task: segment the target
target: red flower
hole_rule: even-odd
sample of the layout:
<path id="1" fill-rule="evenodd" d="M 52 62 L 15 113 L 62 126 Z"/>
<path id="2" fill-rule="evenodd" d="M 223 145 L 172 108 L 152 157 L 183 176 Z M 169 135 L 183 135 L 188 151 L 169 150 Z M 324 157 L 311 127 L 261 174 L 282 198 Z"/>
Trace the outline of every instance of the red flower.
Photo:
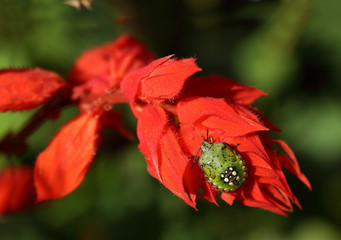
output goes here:
<path id="1" fill-rule="evenodd" d="M 64 83 L 57 74 L 49 71 L 37 69 L 15 70 L 0 71 L 0 111 L 8 111 L 30 109 L 45 104 L 20 133 L 14 136 L 10 134 L 0 142 L 0 150 L 8 154 L 18 153 L 19 144 L 24 145 L 26 136 L 48 118 L 55 117 L 56 113 L 65 105 L 77 103 L 82 113 L 62 127 L 47 147 L 38 157 L 34 167 L 34 183 L 37 195 L 36 201 L 40 201 L 62 197 L 70 193 L 82 182 L 96 152 L 99 137 L 102 127 L 112 127 L 130 139 L 134 136 L 126 130 L 121 122 L 120 113 L 112 109 L 112 105 L 128 101 L 118 88 L 122 79 L 128 72 L 148 64 L 154 58 L 140 42 L 128 36 L 122 36 L 114 42 L 105 45 L 85 52 L 76 62 L 69 76 L 69 84 Z M 13 211 L 20 208 L 19 204 L 12 207 L 7 204 L 9 200 L 21 194 L 20 187 L 17 194 L 11 195 L 5 193 L 0 200 L 0 208 L 3 213 Z M 14 178 L 12 174 L 5 178 L 0 178 L 0 186 L 11 181 L 13 186 L 23 184 L 19 175 L 28 173 L 17 172 Z M 16 148 L 11 147 L 16 144 Z"/>
<path id="2" fill-rule="evenodd" d="M 37 68 L 35 69 L 12 70 L 12 69 L 0 71 L 0 111 L 7 111 L 24 110 L 33 108 L 38 106 L 44 103 L 61 89 L 65 85 L 61 78 L 57 74 L 53 72 Z"/>
<path id="3" fill-rule="evenodd" d="M 35 192 L 33 180 L 33 176 L 32 169 L 26 166 L 22 166 L 18 168 L 11 167 L 4 169 L 0 171 L 0 215 L 2 214 L 9 213 L 20 210 L 28 206 L 32 205 L 35 201 Z"/>
<path id="4" fill-rule="evenodd" d="M 290 148 L 282 140 L 274 140 L 266 136 L 265 132 L 278 130 L 255 109 L 248 106 L 256 99 L 267 94 L 257 89 L 242 85 L 224 77 L 213 75 L 206 77 L 189 77 L 200 69 L 196 65 L 194 59 L 175 60 L 170 57 L 166 57 L 154 61 L 147 66 L 131 72 L 122 82 L 121 89 L 130 101 L 130 105 L 138 120 L 137 132 L 140 142 L 139 147 L 147 160 L 149 173 L 192 207 L 196 208 L 196 199 L 204 198 L 214 203 L 219 191 L 211 186 L 207 180 L 203 180 L 204 174 L 197 164 L 191 169 L 193 158 L 196 154 L 208 129 L 215 142 L 225 142 L 231 145 L 238 145 L 237 150 L 246 163 L 248 171 L 248 177 L 244 184 L 234 192 L 221 192 L 221 198 L 231 205 L 235 199 L 248 206 L 263 208 L 283 215 L 293 210 L 292 203 L 300 206 L 298 201 L 291 191 L 282 170 L 284 168 L 296 175 L 300 180 L 310 188 L 310 183 L 300 170 L 296 159 Z M 203 189 L 202 195 L 198 196 L 199 187 Z M 271 143 L 277 144 L 278 148 L 274 147 Z M 285 153 L 280 153 L 280 147 Z"/>
<path id="5" fill-rule="evenodd" d="M 78 58 L 70 72 L 69 79 L 72 85 L 79 86 L 74 91 L 76 96 L 85 95 L 89 93 L 96 94 L 104 94 L 108 91 L 118 90 L 121 81 L 126 74 L 132 70 L 142 67 L 154 59 L 154 55 L 147 51 L 143 44 L 132 38 L 126 35 L 123 35 L 115 41 L 87 51 Z"/>

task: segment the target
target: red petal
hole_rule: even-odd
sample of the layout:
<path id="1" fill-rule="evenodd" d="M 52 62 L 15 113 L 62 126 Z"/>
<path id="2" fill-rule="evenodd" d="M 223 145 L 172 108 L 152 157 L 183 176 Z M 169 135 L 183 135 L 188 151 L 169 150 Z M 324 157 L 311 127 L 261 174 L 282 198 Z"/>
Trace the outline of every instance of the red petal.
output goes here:
<path id="1" fill-rule="evenodd" d="M 284 175 L 280 168 L 277 158 L 270 152 L 270 157 L 272 162 L 268 163 L 256 154 L 252 153 L 247 153 L 242 155 L 245 160 L 248 164 L 248 178 L 243 186 L 241 194 L 237 196 L 238 201 L 239 201 L 246 205 L 254 207 L 260 207 L 279 214 L 285 215 L 284 211 L 289 211 L 290 213 L 293 209 L 291 201 L 300 207 L 300 205 L 296 198 L 291 191 L 287 183 Z M 260 159 L 262 163 L 259 163 Z"/>
<path id="2" fill-rule="evenodd" d="M 0 111 L 17 110 L 21 110 L 30 109 L 36 107 L 45 102 L 59 90 L 65 85 L 62 79 L 54 72 L 37 68 L 35 69 L 13 70 L 0 70 Z"/>
<path id="3" fill-rule="evenodd" d="M 290 199 L 290 196 L 282 189 L 272 184 L 267 184 L 269 185 L 262 184 L 263 191 L 266 191 L 269 198 L 273 203 L 273 204 L 277 206 L 283 210 L 287 212 L 292 212 L 294 208 L 293 207 L 291 201 L 292 200 L 297 201 L 297 206 L 301 208 L 301 207 L 296 198 L 294 199 Z"/>
<path id="4" fill-rule="evenodd" d="M 36 197 L 35 190 L 33 182 L 33 176 L 32 169 L 26 166 L 22 166 L 18 168 L 12 167 L 5 169 L 0 172 L 0 214 L 4 214 L 20 210 L 27 207 L 32 206 L 35 202 Z"/>
<path id="5" fill-rule="evenodd" d="M 306 177 L 301 171 L 297 160 L 295 155 L 291 149 L 285 142 L 281 140 L 277 140 L 269 138 L 267 138 L 266 137 L 267 141 L 273 142 L 279 145 L 288 155 L 288 156 L 281 154 L 278 155 L 281 166 L 286 169 L 292 173 L 298 178 L 311 190 L 311 185 L 309 181 Z"/>
<path id="6" fill-rule="evenodd" d="M 263 113 L 256 108 L 252 107 L 248 107 L 249 110 L 251 111 L 261 119 L 264 126 L 266 127 L 271 131 L 276 131 L 280 132 L 282 130 L 276 126 L 265 117 Z"/>
<path id="7" fill-rule="evenodd" d="M 95 117 L 89 114 L 83 114 L 70 122 L 61 129 L 53 139 L 46 149 L 38 156 L 35 166 L 34 173 L 34 178 L 37 190 L 38 197 L 38 201 L 63 197 L 73 191 L 82 181 L 89 167 L 96 150 L 96 142 L 99 129 L 98 118 Z"/>
<path id="8" fill-rule="evenodd" d="M 158 66 L 157 68 L 153 69 L 147 77 L 141 81 L 141 93 L 140 98 L 143 99 L 154 100 L 158 100 L 175 97 L 179 93 L 182 88 L 184 83 L 188 77 L 192 75 L 196 72 L 202 70 L 196 66 L 194 58 L 175 60 L 171 59 Z"/>
<path id="9" fill-rule="evenodd" d="M 255 207 L 263 208 L 270 211 L 274 212 L 278 214 L 286 216 L 286 213 L 280 208 L 271 202 L 264 194 L 260 188 L 257 182 L 253 181 L 249 181 L 251 180 L 249 179 L 247 184 L 244 186 L 242 194 L 238 195 L 237 196 L 237 200 L 242 203 L 248 206 Z"/>
<path id="10" fill-rule="evenodd" d="M 132 102 L 137 94 L 140 99 L 148 101 L 157 100 L 161 100 L 177 96 L 181 90 L 187 78 L 202 69 L 197 67 L 193 58 L 177 60 L 171 59 L 172 55 L 156 60 L 147 66 L 136 71 L 127 76 L 122 83 L 121 89 Z"/>
<path id="11" fill-rule="evenodd" d="M 103 93 L 106 89 L 110 89 L 114 87 L 118 87 L 122 79 L 128 72 L 146 65 L 154 59 L 154 56 L 146 48 L 142 43 L 132 37 L 127 35 L 123 35 L 115 41 L 87 51 L 80 56 L 76 61 L 70 73 L 69 78 L 72 83 L 77 85 L 81 84 L 85 84 L 84 87 L 92 93 Z"/>
<path id="12" fill-rule="evenodd" d="M 217 195 L 217 191 L 213 189 L 211 185 L 206 181 L 204 181 L 202 185 L 201 185 L 203 189 L 204 192 L 199 196 L 199 199 L 202 198 L 207 200 L 217 205 L 218 207 L 218 204 L 215 199 L 216 199 Z M 201 172 L 203 173 L 202 170 Z"/>
<path id="13" fill-rule="evenodd" d="M 276 172 L 272 168 L 259 166 L 255 165 L 253 165 L 254 167 L 254 173 L 256 177 L 274 178 L 276 178 L 278 177 Z M 259 159 L 261 159 L 261 158 L 255 155 L 252 156 Z M 251 159 L 253 158 L 251 157 L 250 157 Z"/>
<path id="14" fill-rule="evenodd" d="M 177 139 L 172 131 L 167 124 L 167 116 L 162 108 L 154 106 L 146 106 L 143 110 L 138 119 L 138 124 L 137 131 L 140 142 L 139 147 L 144 155 L 148 164 L 148 171 L 171 191 L 184 200 L 193 207 L 195 207 L 195 202 L 194 202 L 197 191 L 195 184 L 190 183 L 185 172 L 189 174 L 195 174 L 195 171 L 191 172 L 187 171 L 191 163 L 180 147 Z"/>
<path id="15" fill-rule="evenodd" d="M 285 195 L 291 199 L 291 201 L 301 208 L 300 204 L 294 194 L 292 193 L 290 188 L 287 182 L 284 174 L 282 170 L 282 165 L 281 167 L 279 156 L 283 154 L 280 154 L 276 153 L 271 150 L 268 149 L 268 154 L 274 164 L 274 171 L 277 176 L 278 180 L 276 183 L 272 182 L 268 180 L 264 177 L 258 180 L 260 182 L 267 183 L 275 187 L 279 190 L 285 193 Z"/>
<path id="16" fill-rule="evenodd" d="M 166 57 L 155 60 L 145 67 L 136 70 L 129 73 L 123 80 L 120 87 L 121 91 L 126 95 L 130 102 L 134 101 L 139 88 L 139 83 L 140 85 L 141 80 L 148 76 L 152 71 L 167 61 L 172 57 L 172 55 Z"/>
<path id="17" fill-rule="evenodd" d="M 235 193 L 231 193 L 223 192 L 221 195 L 221 199 L 222 199 L 230 205 L 232 205 L 236 197 L 236 194 Z"/>
<path id="18" fill-rule="evenodd" d="M 199 189 L 200 186 L 204 185 L 206 181 L 203 180 L 204 176 L 203 172 L 197 164 L 192 167 L 194 159 L 192 157 L 188 157 L 187 160 L 187 165 L 183 174 L 183 183 L 185 188 L 185 192 L 187 192 L 191 200 L 191 203 L 195 203 Z M 215 196 L 213 192 L 211 195 L 207 196 L 202 194 L 201 197 L 209 200 L 215 203 Z M 204 193 L 210 194 L 212 192 L 205 191 Z M 180 142 L 180 146 L 182 146 Z"/>
<path id="19" fill-rule="evenodd" d="M 251 113 L 246 114 L 246 109 L 240 111 L 241 107 L 228 104 L 222 99 L 199 97 L 201 98 L 193 98 L 181 101 L 177 105 L 176 109 L 178 114 L 180 124 L 194 124 L 207 129 L 220 129 L 224 131 L 226 135 L 231 137 L 240 136 L 253 132 L 267 130 L 255 116 L 251 117 Z"/>
<path id="20" fill-rule="evenodd" d="M 274 179 L 261 178 L 258 182 L 261 186 L 262 191 L 264 192 L 267 197 L 267 198 L 272 204 L 276 206 L 282 210 L 287 212 L 291 212 L 293 211 L 293 207 L 291 201 L 292 201 L 296 203 L 297 201 L 299 208 L 300 206 L 296 198 L 291 199 L 292 196 L 294 196 L 290 191 L 289 195 L 288 192 L 284 190 L 278 185 L 279 181 L 275 181 Z"/>
<path id="21" fill-rule="evenodd" d="M 232 142 L 232 144 L 239 144 L 238 148 L 237 149 L 240 153 L 244 153 L 245 152 L 250 159 L 250 162 L 254 165 L 258 167 L 269 168 L 273 169 L 273 164 L 268 155 L 258 135 L 259 134 L 251 134 L 245 137 L 236 138 L 235 142 Z"/>
<path id="22" fill-rule="evenodd" d="M 287 216 L 287 214 L 283 211 L 280 209 L 276 207 L 271 204 L 265 202 L 259 201 L 256 200 L 251 198 L 244 197 L 239 199 L 240 202 L 247 206 L 253 207 L 262 208 L 269 211 L 273 212 L 280 215 Z"/>
<path id="23" fill-rule="evenodd" d="M 195 156 L 200 148 L 200 146 L 203 140 L 201 136 L 205 136 L 206 134 L 207 129 L 202 129 L 190 124 L 182 124 L 180 125 L 179 134 L 179 140 L 181 140 L 181 144 L 183 145 L 183 148 L 187 149 L 186 153 L 190 156 Z"/>
<path id="24" fill-rule="evenodd" d="M 223 76 L 217 75 L 209 75 L 202 77 L 192 77 L 187 80 L 184 86 L 183 97 L 198 96 L 220 98 L 224 98 L 228 101 L 243 105 L 249 105 L 257 99 L 263 96 L 267 96 L 268 95 L 259 89 L 243 85 Z"/>
<path id="25" fill-rule="evenodd" d="M 186 171 L 192 163 L 188 161 L 188 156 L 184 154 L 173 132 L 168 127 L 165 133 L 162 137 L 160 143 L 160 151 L 162 155 L 162 160 L 160 168 L 162 180 L 162 183 L 174 193 L 185 201 L 189 205 L 195 208 L 196 203 L 194 201 L 198 190 L 197 185 L 192 182 L 189 184 L 185 181 L 184 183 L 184 178 L 187 177 L 186 174 L 195 174 L 195 172 Z M 195 181 L 197 179 L 192 175 L 191 179 Z M 184 187 L 185 182 L 188 184 Z"/>
<path id="26" fill-rule="evenodd" d="M 137 130 L 137 134 L 140 141 L 139 147 L 146 158 L 148 165 L 148 169 L 152 171 L 151 174 L 155 177 L 162 181 L 160 173 L 160 169 L 159 165 L 160 157 L 158 151 L 158 146 L 165 127 L 167 123 L 167 118 L 165 113 L 161 107 L 146 106 L 138 118 Z M 155 171 L 156 175 L 153 174 Z"/>

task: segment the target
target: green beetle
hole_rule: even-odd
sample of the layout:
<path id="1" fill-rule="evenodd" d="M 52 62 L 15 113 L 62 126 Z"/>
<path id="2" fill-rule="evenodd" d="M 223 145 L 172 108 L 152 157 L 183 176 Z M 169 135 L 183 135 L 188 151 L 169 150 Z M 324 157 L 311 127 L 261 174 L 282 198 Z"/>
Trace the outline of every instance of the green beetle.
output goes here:
<path id="1" fill-rule="evenodd" d="M 229 192 L 237 190 L 245 181 L 247 177 L 247 170 L 245 162 L 236 150 L 232 150 L 236 148 L 239 144 L 232 146 L 224 142 L 213 143 L 213 139 L 212 136 L 208 137 L 208 130 L 206 140 L 203 136 L 203 141 L 197 154 L 194 159 L 192 169 L 201 149 L 201 154 L 199 160 L 199 166 L 203 171 L 208 182 L 214 187 L 219 190 Z"/>

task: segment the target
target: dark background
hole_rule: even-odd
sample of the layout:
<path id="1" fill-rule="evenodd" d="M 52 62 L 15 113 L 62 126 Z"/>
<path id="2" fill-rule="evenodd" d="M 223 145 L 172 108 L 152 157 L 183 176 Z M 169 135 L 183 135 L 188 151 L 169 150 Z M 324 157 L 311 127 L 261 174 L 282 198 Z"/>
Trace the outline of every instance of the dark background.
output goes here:
<path id="1" fill-rule="evenodd" d="M 192 209 L 148 174 L 145 160 L 137 148 L 138 141 L 129 142 L 111 130 L 104 132 L 104 144 L 100 146 L 97 156 L 83 183 L 70 195 L 62 199 L 46 202 L 31 210 L 0 218 L 0 240 L 49 239 L 138 239 L 142 238 L 170 240 L 201 239 L 251 239 L 336 240 L 341 239 L 341 103 L 340 99 L 341 81 L 341 1 L 337 0 L 182 0 L 106 0 L 94 0 L 90 11 L 83 8 L 79 11 L 56 0 L 0 0 L 0 68 L 37 66 L 55 71 L 65 77 L 79 54 L 88 49 L 113 40 L 122 33 L 132 33 L 143 41 L 159 57 L 171 54 L 181 57 L 196 57 L 198 65 L 205 70 L 201 74 L 218 73 L 268 92 L 269 96 L 258 100 L 254 105 L 263 111 L 268 118 L 284 131 L 271 136 L 287 141 L 296 154 L 302 169 L 313 185 L 311 192 L 292 175 L 286 173 L 290 185 L 303 206 L 303 211 L 297 209 L 286 218 L 260 209 L 246 207 L 236 203 L 231 207 L 219 200 L 220 208 L 202 199 L 198 203 L 199 212 Z M 0 167 L 11 163 L 34 163 L 36 156 L 43 150 L 58 128 L 78 113 L 76 108 L 65 109 L 58 121 L 45 123 L 29 140 L 31 149 L 21 158 L 0 156 Z M 10 130 L 16 132 L 33 112 L 0 113 L 0 138 Z M 125 124 L 135 133 L 136 122 L 126 106 L 118 106 L 124 113 Z"/>

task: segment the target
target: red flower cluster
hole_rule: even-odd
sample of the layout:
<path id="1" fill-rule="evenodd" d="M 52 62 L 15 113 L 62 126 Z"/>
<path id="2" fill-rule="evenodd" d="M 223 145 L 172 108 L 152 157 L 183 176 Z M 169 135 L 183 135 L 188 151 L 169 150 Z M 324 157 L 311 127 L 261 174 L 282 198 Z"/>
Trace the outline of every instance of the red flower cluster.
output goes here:
<path id="1" fill-rule="evenodd" d="M 80 114 L 62 127 L 44 151 L 38 156 L 33 170 L 27 167 L 9 167 L 0 173 L 0 213 L 12 212 L 35 202 L 63 197 L 71 192 L 82 182 L 96 152 L 100 132 L 103 127 L 111 127 L 130 139 L 134 136 L 124 128 L 121 121 L 120 114 L 112 108 L 113 104 L 127 102 L 126 98 L 120 91 L 119 86 L 122 78 L 129 72 L 147 64 L 155 58 L 140 42 L 128 36 L 122 36 L 116 41 L 88 51 L 81 56 L 75 63 L 68 78 L 68 83 L 64 82 L 56 73 L 39 69 L 14 70 L 14 69 L 0 71 L 0 111 L 28 110 L 43 105 L 20 133 L 15 136 L 10 134 L 0 142 L 0 150 L 8 154 L 20 154 L 25 148 L 25 137 L 44 121 L 54 117 L 65 106 L 71 104 L 77 104 L 80 110 Z M 7 191 L 15 186 L 16 191 Z M 25 189 L 26 185 L 33 186 Z M 16 199 L 15 204 L 11 203 Z"/>
<path id="2" fill-rule="evenodd" d="M 237 150 L 245 160 L 248 168 L 248 178 L 242 187 L 233 192 L 221 192 L 221 198 L 231 205 L 235 199 L 248 206 L 259 207 L 284 215 L 286 211 L 293 211 L 292 202 L 300 207 L 299 203 L 291 191 L 282 170 L 283 167 L 296 175 L 300 180 L 310 188 L 310 183 L 300 170 L 296 159 L 290 148 L 282 140 L 274 140 L 264 135 L 265 132 L 280 130 L 274 126 L 256 109 L 249 106 L 253 101 L 266 94 L 257 89 L 242 85 L 224 77 L 216 75 L 212 75 L 205 77 L 189 77 L 200 69 L 196 65 L 194 59 L 174 60 L 170 56 L 153 61 L 147 66 L 131 72 L 122 82 L 121 87 L 123 93 L 128 97 L 132 109 L 138 120 L 137 132 L 140 142 L 139 147 L 147 160 L 149 173 L 188 204 L 195 208 L 197 198 L 204 198 L 215 203 L 218 191 L 210 186 L 204 178 L 204 173 L 197 165 L 191 170 L 192 162 L 188 159 L 196 154 L 202 141 L 201 136 L 205 136 L 208 129 L 216 142 L 225 142 L 231 145 L 239 144 Z M 273 142 L 286 153 L 279 153 L 278 149 L 272 146 Z M 199 187 L 205 191 L 198 197 Z"/>
<path id="3" fill-rule="evenodd" d="M 292 203 L 300 206 L 287 183 L 281 168 L 289 170 L 310 188 L 309 181 L 301 172 L 293 152 L 283 141 L 272 139 L 264 135 L 265 132 L 278 130 L 254 108 L 249 106 L 254 100 L 266 94 L 257 89 L 242 85 L 222 76 L 192 77 L 199 69 L 193 58 L 178 60 L 170 56 L 155 60 L 142 44 L 129 36 L 123 36 L 114 42 L 86 52 L 76 62 L 66 83 L 55 73 L 39 69 L 13 70 L 4 70 L 0 72 L 0 111 L 26 110 L 43 105 L 23 130 L 16 135 L 8 135 L 0 143 L 0 150 L 8 154 L 18 153 L 25 150 L 25 137 L 44 121 L 55 116 L 62 107 L 71 104 L 77 104 L 80 110 L 80 114 L 64 126 L 56 135 L 44 151 L 38 156 L 33 170 L 25 166 L 15 168 L 10 166 L 0 172 L 0 213 L 12 212 L 41 201 L 62 197 L 70 193 L 82 182 L 96 152 L 100 132 L 103 127 L 112 127 L 128 138 L 133 137 L 123 126 L 119 113 L 111 107 L 118 103 L 128 103 L 138 120 L 137 133 L 140 142 L 139 147 L 147 160 L 149 173 L 188 204 L 195 208 L 197 198 L 204 198 L 215 203 L 218 191 L 204 179 L 204 174 L 197 164 L 191 169 L 194 160 L 190 157 L 195 155 L 208 128 L 215 142 L 225 142 L 232 145 L 239 144 L 237 150 L 246 162 L 249 177 L 240 188 L 233 192 L 221 192 L 221 198 L 231 205 L 235 199 L 246 205 L 263 208 L 284 215 L 286 211 L 293 211 Z M 200 188 L 204 191 L 199 197 L 198 194 Z M 15 187 L 14 193 L 8 190 Z"/>

